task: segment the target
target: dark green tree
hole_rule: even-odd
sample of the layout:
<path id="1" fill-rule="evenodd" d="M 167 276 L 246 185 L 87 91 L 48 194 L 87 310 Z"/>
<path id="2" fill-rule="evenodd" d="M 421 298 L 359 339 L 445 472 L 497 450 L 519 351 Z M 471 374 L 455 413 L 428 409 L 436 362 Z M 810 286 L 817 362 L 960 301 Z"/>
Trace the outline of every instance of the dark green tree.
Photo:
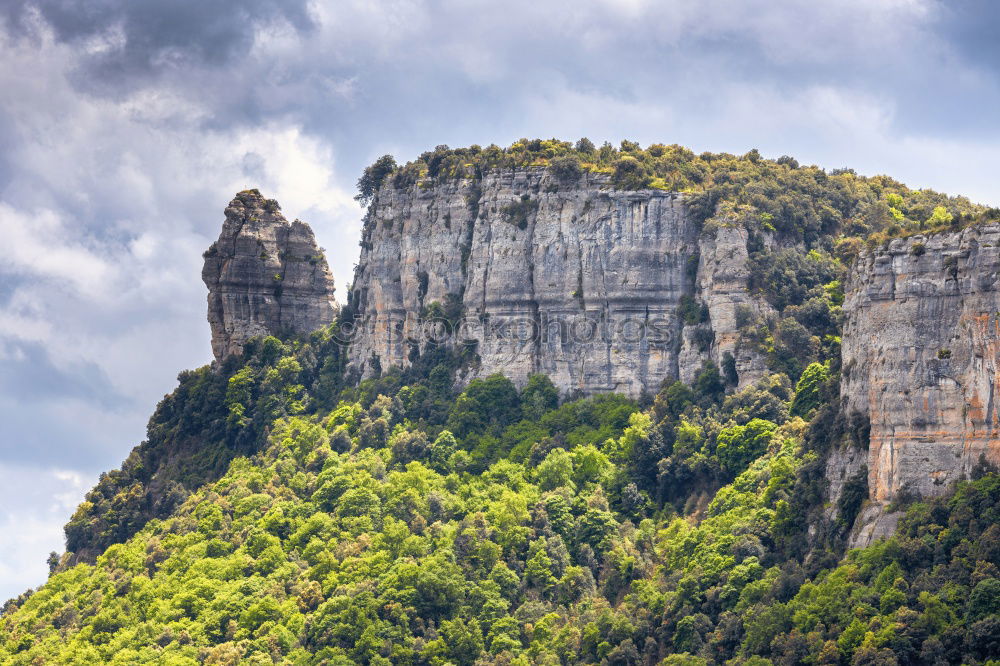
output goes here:
<path id="1" fill-rule="evenodd" d="M 388 154 L 380 157 L 371 165 L 366 168 L 357 182 L 358 193 L 354 198 L 363 206 L 369 205 L 387 177 L 396 170 L 397 164 L 393 156 Z"/>

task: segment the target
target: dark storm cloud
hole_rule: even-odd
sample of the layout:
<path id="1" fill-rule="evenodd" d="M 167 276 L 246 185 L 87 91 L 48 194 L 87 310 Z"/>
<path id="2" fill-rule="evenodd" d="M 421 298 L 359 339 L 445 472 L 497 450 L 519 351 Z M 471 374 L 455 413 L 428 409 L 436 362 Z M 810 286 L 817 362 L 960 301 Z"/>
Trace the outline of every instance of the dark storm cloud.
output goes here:
<path id="1" fill-rule="evenodd" d="M 19 400 L 27 402 L 75 399 L 90 401 L 106 407 L 128 405 L 131 398 L 116 391 L 100 367 L 92 363 L 83 363 L 73 367 L 62 367 L 53 360 L 44 346 L 36 343 L 18 342 L 4 350 L 4 357 L 0 359 L 0 393 L 10 396 L 17 396 Z"/>
<path id="2" fill-rule="evenodd" d="M 36 15 L 52 28 L 57 39 L 70 43 L 80 43 L 97 38 L 107 40 L 106 48 L 81 53 L 81 73 L 88 82 L 99 84 L 111 90 L 130 85 L 140 85 L 143 78 L 169 68 L 181 68 L 200 65 L 221 66 L 248 52 L 258 30 L 276 23 L 284 23 L 304 33 L 314 27 L 307 0 L 172 0 L 168 2 L 117 0 L 30 0 L 23 2 L 16 1 L 7 6 L 6 15 L 11 26 L 25 34 L 31 31 Z"/>
<path id="3" fill-rule="evenodd" d="M 523 133 L 528 106 L 539 116 L 539 102 L 566 93 L 673 109 L 680 114 L 717 109 L 734 87 L 770 88 L 775 96 L 791 95 L 811 85 L 841 88 L 892 104 L 893 121 L 900 131 L 933 131 L 954 136 L 1000 132 L 991 110 L 1000 100 L 999 88 L 956 77 L 946 61 L 950 53 L 979 44 L 997 54 L 985 22 L 974 17 L 998 13 L 986 0 L 946 6 L 913 2 L 770 3 L 677 0 L 673 2 L 603 1 L 573 3 L 420 1 L 412 2 L 327 2 L 248 0 L 158 2 L 38 0 L 10 10 L 23 27 L 36 11 L 62 41 L 80 46 L 76 82 L 92 93 L 115 96 L 144 87 L 173 91 L 204 106 L 203 127 L 210 129 L 257 125 L 276 119 L 294 122 L 332 144 L 353 175 L 384 146 L 396 146 L 409 156 L 441 142 L 482 142 L 484 122 L 507 142 Z M 262 28 L 286 25 L 297 40 L 296 48 L 252 50 Z M 107 49 L 82 49 L 84 42 L 109 34 Z M 553 117 L 540 124 L 571 129 L 573 118 Z M 648 140 L 673 140 L 650 133 Z M 970 94 L 980 103 L 968 105 Z"/>
<path id="4" fill-rule="evenodd" d="M 938 7 L 940 18 L 939 28 L 946 38 L 965 59 L 969 65 L 981 70 L 993 79 L 1000 77 L 1000 40 L 997 35 L 1000 30 L 1000 4 L 992 0 L 961 0 L 946 3 L 939 0 Z"/>

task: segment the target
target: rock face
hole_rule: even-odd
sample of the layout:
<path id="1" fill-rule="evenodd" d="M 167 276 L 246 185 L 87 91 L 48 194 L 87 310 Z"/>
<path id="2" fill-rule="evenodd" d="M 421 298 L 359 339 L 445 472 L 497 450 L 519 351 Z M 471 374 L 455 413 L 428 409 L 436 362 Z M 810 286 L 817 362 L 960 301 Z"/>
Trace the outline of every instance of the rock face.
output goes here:
<path id="1" fill-rule="evenodd" d="M 245 342 L 252 337 L 270 334 L 307 333 L 333 322 L 337 309 L 334 294 L 334 283 L 325 258 L 309 226 L 299 220 L 289 223 L 283 216 L 276 201 L 265 199 L 256 189 L 238 193 L 225 210 L 225 220 L 219 239 L 206 251 L 202 277 L 208 289 L 208 318 L 212 332 L 212 348 L 217 361 L 231 354 L 241 354 Z"/>
<path id="2" fill-rule="evenodd" d="M 1000 225 L 986 225 L 952 233 L 893 240 L 887 249 L 863 254 L 854 267 L 844 307 L 842 394 L 848 410 L 868 416 L 872 425 L 867 459 L 870 498 L 884 507 L 904 490 L 922 495 L 943 493 L 951 482 L 969 473 L 981 458 L 1000 464 L 1000 245 Z"/>
<path id="3" fill-rule="evenodd" d="M 542 167 L 491 172 L 478 181 L 464 180 L 429 186 L 419 184 L 403 189 L 382 187 L 369 212 L 362 241 L 362 252 L 349 301 L 356 315 L 357 331 L 350 350 L 351 366 L 363 375 L 395 365 L 406 366 L 434 339 L 474 346 L 480 362 L 465 379 L 501 371 L 519 384 L 532 373 L 545 373 L 565 392 L 655 392 L 665 378 L 694 378 L 706 358 L 720 363 L 725 352 L 733 352 L 742 385 L 762 375 L 763 364 L 736 348 L 735 306 L 750 300 L 746 289 L 747 238 L 735 229 L 702 233 L 687 215 L 681 195 L 655 190 L 613 191 L 606 174 L 586 173 L 572 182 L 562 182 Z M 686 329 L 680 312 L 683 302 L 707 305 L 708 322 Z"/>
<path id="4" fill-rule="evenodd" d="M 773 308 L 762 298 L 752 296 L 748 290 L 750 277 L 748 243 L 748 232 L 738 219 L 722 222 L 715 220 L 699 237 L 698 268 L 694 287 L 696 300 L 706 306 L 712 341 L 709 357 L 718 365 L 722 366 L 727 355 L 732 355 L 738 377 L 738 388 L 742 389 L 768 373 L 764 355 L 755 347 L 741 344 L 739 313 L 742 308 L 747 317 L 756 320 L 763 320 L 775 314 Z M 679 378 L 689 384 L 694 382 L 705 354 L 696 339 L 698 327 L 686 327 L 683 332 Z"/>

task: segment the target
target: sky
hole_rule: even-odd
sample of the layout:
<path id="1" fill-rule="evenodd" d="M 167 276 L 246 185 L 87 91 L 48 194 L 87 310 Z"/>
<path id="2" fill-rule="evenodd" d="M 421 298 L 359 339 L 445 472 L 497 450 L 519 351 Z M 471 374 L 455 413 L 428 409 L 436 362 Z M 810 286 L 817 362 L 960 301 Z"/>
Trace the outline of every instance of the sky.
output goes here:
<path id="1" fill-rule="evenodd" d="M 353 185 L 364 167 L 385 152 L 404 162 L 437 145 L 508 144 L 522 137 L 680 143 L 693 149 L 742 153 L 756 147 L 766 156 L 792 155 L 802 163 L 891 175 L 909 184 L 1000 206 L 1000 39 L 1000 5 L 989 0 L 828 0 L 576 0 L 567 3 L 542 0 L 149 0 L 4 0 L 0 13 L 0 601 L 45 582 L 47 553 L 63 549 L 62 526 L 101 472 L 115 468 L 142 439 L 155 403 L 175 386 L 177 373 L 211 360 L 201 254 L 218 235 L 226 204 L 238 190 L 254 187 L 279 200 L 286 215 L 308 221 L 325 248 L 342 298 L 357 262 L 361 216 Z"/>

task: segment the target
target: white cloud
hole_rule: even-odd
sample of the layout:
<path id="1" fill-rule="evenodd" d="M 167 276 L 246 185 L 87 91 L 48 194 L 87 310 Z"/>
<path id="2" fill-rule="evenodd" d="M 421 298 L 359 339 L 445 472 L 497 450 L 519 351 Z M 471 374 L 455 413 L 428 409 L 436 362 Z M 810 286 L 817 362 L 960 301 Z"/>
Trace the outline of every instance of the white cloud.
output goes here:
<path id="1" fill-rule="evenodd" d="M 0 462 L 37 460 L 66 448 L 85 474 L 117 466 L 129 450 L 143 438 L 145 423 L 160 397 L 173 388 L 178 371 L 201 365 L 210 360 L 208 327 L 205 321 L 205 289 L 200 279 L 201 254 L 218 233 L 227 201 L 239 190 L 254 186 L 282 202 L 286 215 L 309 221 L 333 252 L 339 285 L 346 283 L 355 252 L 359 211 L 349 192 L 340 188 L 335 176 L 336 159 L 328 143 L 304 133 L 293 120 L 280 118 L 259 125 L 207 126 L 210 114 L 201 98 L 173 88 L 145 89 L 114 99 L 82 94 L 73 87 L 72 75 L 77 53 L 47 37 L 37 45 L 0 39 L 0 84 L 6 92 L 0 100 L 0 127 L 14 128 L 14 140 L 4 147 L 8 179 L 0 179 L 0 237 L 4 237 L 6 263 L 0 267 L 0 358 L 11 382 L 14 369 L 33 363 L 47 364 L 36 372 L 19 369 L 18 379 L 43 387 L 0 396 Z M 28 466 L 24 474 L 44 473 Z"/>
<path id="2" fill-rule="evenodd" d="M 262 168 L 253 174 L 256 184 L 280 201 L 283 207 L 292 211 L 314 209 L 328 216 L 338 216 L 348 211 L 358 218 L 357 204 L 350 193 L 339 189 L 334 179 L 334 158 L 331 148 L 314 137 L 305 136 L 298 127 L 265 127 L 244 131 L 225 139 L 233 161 L 251 155 L 260 157 Z M 239 180 L 232 180 L 230 189 L 234 191 Z"/>
<path id="3" fill-rule="evenodd" d="M 88 298 L 99 299 L 107 295 L 106 287 L 114 278 L 114 267 L 88 248 L 67 226 L 56 211 L 44 210 L 23 213 L 0 201 L 0 234 L 9 248 L 6 257 L 9 263 L 5 271 L 39 280 L 50 281 L 67 285 L 79 294 Z"/>
<path id="4" fill-rule="evenodd" d="M 21 466 L 0 462 L 0 534 L 5 535 L 0 541 L 0 600 L 4 600 L 43 583 L 47 577 L 46 554 L 52 551 L 62 552 L 63 546 L 62 526 L 77 504 L 82 500 L 87 488 L 95 479 L 85 478 L 74 471 L 55 468 Z"/>

